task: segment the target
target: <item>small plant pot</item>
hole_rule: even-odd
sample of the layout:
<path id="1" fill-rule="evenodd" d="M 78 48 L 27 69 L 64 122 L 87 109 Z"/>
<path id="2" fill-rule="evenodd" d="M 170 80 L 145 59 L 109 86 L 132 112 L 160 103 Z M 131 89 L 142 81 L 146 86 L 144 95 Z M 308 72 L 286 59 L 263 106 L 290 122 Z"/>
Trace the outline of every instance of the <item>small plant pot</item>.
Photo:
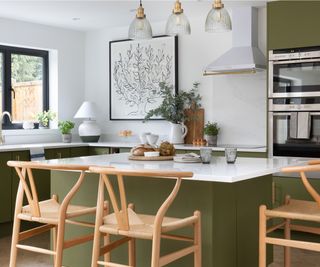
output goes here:
<path id="1" fill-rule="evenodd" d="M 217 146 L 217 137 L 219 136 L 215 135 L 217 136 L 208 135 L 205 135 L 205 138 L 209 146 Z"/>
<path id="2" fill-rule="evenodd" d="M 62 142 L 65 143 L 71 143 L 72 139 L 72 134 L 62 134 Z"/>
<path id="3" fill-rule="evenodd" d="M 39 124 L 39 129 L 48 129 L 49 127 L 48 126 L 44 126 L 40 121 Z"/>

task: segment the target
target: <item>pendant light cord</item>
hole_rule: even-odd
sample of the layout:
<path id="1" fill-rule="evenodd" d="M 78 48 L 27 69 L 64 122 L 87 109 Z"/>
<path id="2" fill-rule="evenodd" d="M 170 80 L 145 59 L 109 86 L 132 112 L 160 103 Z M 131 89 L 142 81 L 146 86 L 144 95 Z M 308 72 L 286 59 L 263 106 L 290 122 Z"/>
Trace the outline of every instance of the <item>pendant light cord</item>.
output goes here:
<path id="1" fill-rule="evenodd" d="M 140 7 L 142 7 L 142 0 L 140 0 Z"/>

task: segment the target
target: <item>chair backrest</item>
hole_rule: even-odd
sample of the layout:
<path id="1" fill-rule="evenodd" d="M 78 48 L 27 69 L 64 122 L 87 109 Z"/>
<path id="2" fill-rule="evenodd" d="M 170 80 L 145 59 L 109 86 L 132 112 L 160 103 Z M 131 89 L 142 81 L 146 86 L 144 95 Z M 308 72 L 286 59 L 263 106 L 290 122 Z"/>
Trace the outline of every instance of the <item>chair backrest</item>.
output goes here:
<path id="1" fill-rule="evenodd" d="M 307 163 L 310 165 L 302 166 L 287 167 L 282 169 L 281 172 L 290 173 L 299 173 L 303 184 L 308 192 L 317 203 L 319 207 L 320 205 L 320 196 L 319 194 L 316 190 L 311 184 L 308 180 L 308 179 L 305 173 L 308 172 L 319 172 L 320 170 L 320 161 L 311 161 Z"/>
<path id="2" fill-rule="evenodd" d="M 32 216 L 37 217 L 41 217 L 41 214 L 39 206 L 39 200 L 36 186 L 32 170 L 34 169 L 55 170 L 73 170 L 83 172 L 88 170 L 89 166 L 71 165 L 55 165 L 43 163 L 36 162 L 22 161 L 8 161 L 7 166 L 14 167 L 17 173 L 20 180 L 20 184 L 22 189 L 19 193 L 19 190 L 17 194 L 21 193 L 22 194 L 24 193 L 27 199 L 31 212 Z"/>
<path id="3" fill-rule="evenodd" d="M 172 179 L 176 179 L 176 183 L 171 193 L 163 203 L 159 209 L 156 216 L 156 220 L 161 221 L 166 212 L 175 198 L 179 190 L 181 182 L 181 178 L 186 177 L 193 177 L 193 172 L 161 171 L 137 170 L 128 170 L 112 168 L 100 167 L 89 167 L 90 172 L 101 174 L 100 177 L 103 181 L 107 189 L 109 196 L 113 209 L 115 215 L 119 230 L 130 230 L 129 217 L 128 206 L 123 176 L 146 177 L 165 178 Z M 117 198 L 114 188 L 110 180 L 111 175 L 116 177 L 116 186 L 118 186 L 119 193 L 119 197 Z M 120 206 L 118 200 L 120 198 Z"/>

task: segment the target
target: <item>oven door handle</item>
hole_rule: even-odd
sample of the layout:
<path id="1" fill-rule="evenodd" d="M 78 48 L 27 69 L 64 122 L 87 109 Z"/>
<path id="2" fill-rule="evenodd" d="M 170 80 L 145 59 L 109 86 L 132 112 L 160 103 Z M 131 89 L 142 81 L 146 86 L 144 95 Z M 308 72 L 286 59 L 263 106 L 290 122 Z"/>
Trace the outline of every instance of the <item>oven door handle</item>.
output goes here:
<path id="1" fill-rule="evenodd" d="M 316 97 L 320 97 L 320 92 L 291 92 L 289 93 L 273 93 L 269 94 L 269 99 L 286 98 L 303 98 Z"/>
<path id="2" fill-rule="evenodd" d="M 287 116 L 291 116 L 291 112 L 271 112 L 273 116 L 280 116 L 278 115 Z M 315 116 L 320 115 L 320 112 L 308 112 L 310 113 L 310 116 Z M 307 112 L 309 111 L 292 111 L 295 112 Z"/>
<path id="3" fill-rule="evenodd" d="M 320 62 L 320 58 L 313 58 L 311 59 L 300 59 L 292 60 L 276 61 L 272 61 L 273 65 L 289 64 L 292 63 L 305 63 Z"/>

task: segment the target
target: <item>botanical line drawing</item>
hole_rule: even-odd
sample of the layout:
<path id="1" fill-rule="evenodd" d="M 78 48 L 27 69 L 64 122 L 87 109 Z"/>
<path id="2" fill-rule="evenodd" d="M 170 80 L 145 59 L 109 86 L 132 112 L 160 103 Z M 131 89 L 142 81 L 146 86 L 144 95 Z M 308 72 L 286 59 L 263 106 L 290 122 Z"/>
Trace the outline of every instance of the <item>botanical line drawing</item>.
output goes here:
<path id="1" fill-rule="evenodd" d="M 173 51 L 166 48 L 165 43 L 155 46 L 149 42 L 146 43 L 140 42 L 129 43 L 129 44 L 126 48 L 118 51 L 113 55 L 112 74 L 112 91 L 114 104 L 120 105 L 123 109 L 125 105 L 125 112 L 124 116 L 128 118 L 144 118 L 148 111 L 161 103 L 162 98 L 159 83 L 163 82 L 167 84 L 173 84 L 175 72 L 174 67 L 174 56 Z"/>

